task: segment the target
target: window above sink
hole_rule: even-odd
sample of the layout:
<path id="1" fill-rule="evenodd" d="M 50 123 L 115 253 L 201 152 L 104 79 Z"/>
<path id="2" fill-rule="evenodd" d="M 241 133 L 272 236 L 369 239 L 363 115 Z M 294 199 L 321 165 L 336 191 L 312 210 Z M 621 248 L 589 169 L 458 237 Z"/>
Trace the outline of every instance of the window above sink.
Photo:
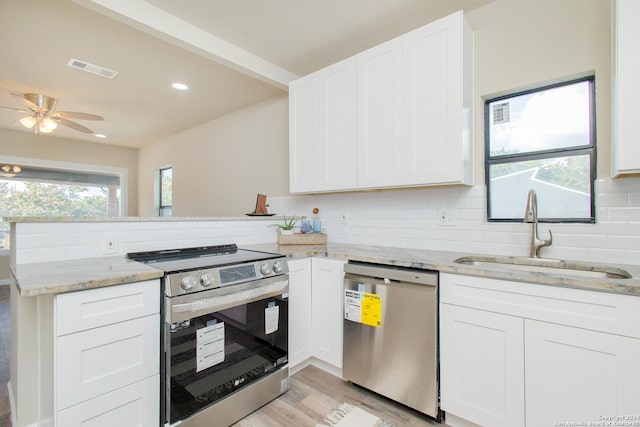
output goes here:
<path id="1" fill-rule="evenodd" d="M 594 183 L 596 176 L 595 105 L 594 92 L 595 78 L 591 76 L 485 100 L 485 170 L 487 189 L 487 217 L 489 221 L 522 222 L 523 208 L 529 189 L 535 189 L 540 203 L 539 222 L 595 222 Z"/>

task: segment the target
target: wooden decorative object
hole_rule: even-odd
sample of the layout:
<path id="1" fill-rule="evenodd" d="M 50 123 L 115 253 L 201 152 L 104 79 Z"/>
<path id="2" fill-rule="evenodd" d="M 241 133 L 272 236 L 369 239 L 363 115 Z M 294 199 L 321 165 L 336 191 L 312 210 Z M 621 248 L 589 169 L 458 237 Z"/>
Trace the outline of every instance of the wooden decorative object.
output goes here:
<path id="1" fill-rule="evenodd" d="M 327 243 L 327 234 L 323 233 L 310 233 L 304 234 L 300 233 L 288 234 L 282 234 L 278 233 L 278 244 L 283 245 L 323 245 Z"/>
<path id="2" fill-rule="evenodd" d="M 266 195 L 258 194 L 256 203 L 255 212 L 257 214 L 267 214 L 268 212 L 266 205 L 266 201 L 267 197 Z"/>

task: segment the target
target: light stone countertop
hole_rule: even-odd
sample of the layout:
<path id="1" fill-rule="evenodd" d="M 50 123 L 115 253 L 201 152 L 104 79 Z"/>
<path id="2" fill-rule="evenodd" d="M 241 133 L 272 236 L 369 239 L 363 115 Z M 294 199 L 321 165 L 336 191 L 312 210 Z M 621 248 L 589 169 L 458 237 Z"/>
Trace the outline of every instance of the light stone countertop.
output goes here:
<path id="1" fill-rule="evenodd" d="M 587 264 L 594 267 L 610 267 L 624 270 L 631 274 L 632 278 L 628 279 L 597 278 L 571 274 L 566 270 L 558 269 L 558 273 L 533 272 L 511 269 L 497 265 L 489 267 L 460 264 L 453 262 L 458 258 L 470 256 L 488 257 L 486 255 L 441 251 L 343 244 L 311 245 L 279 245 L 275 243 L 270 245 L 256 245 L 246 248 L 285 254 L 291 259 L 315 256 L 399 266 L 472 276 L 532 283 L 546 285 L 622 294 L 640 296 L 640 265 L 603 264 L 577 261 L 576 264 Z"/>
<path id="2" fill-rule="evenodd" d="M 498 265 L 489 267 L 458 264 L 453 261 L 463 256 L 483 255 L 442 251 L 342 244 L 312 245 L 281 245 L 273 244 L 244 246 L 241 248 L 280 253 L 291 259 L 310 257 L 319 257 L 375 263 L 420 269 L 437 270 L 441 272 L 497 279 L 508 280 L 629 295 L 640 296 L 640 266 L 587 263 L 591 266 L 612 267 L 625 270 L 634 276 L 630 279 L 596 278 L 574 275 L 564 270 L 554 273 L 531 272 L 511 269 Z M 21 296 L 25 297 L 46 294 L 61 293 L 134 282 L 162 277 L 162 271 L 149 266 L 128 260 L 121 256 L 106 257 L 42 263 L 20 264 L 12 271 Z"/>
<path id="3" fill-rule="evenodd" d="M 50 262 L 19 264 L 12 268 L 12 273 L 21 297 L 29 297 L 46 294 L 56 294 L 90 289 L 156 279 L 163 276 L 163 271 L 140 263 L 129 260 L 121 256 L 104 257 Z"/>

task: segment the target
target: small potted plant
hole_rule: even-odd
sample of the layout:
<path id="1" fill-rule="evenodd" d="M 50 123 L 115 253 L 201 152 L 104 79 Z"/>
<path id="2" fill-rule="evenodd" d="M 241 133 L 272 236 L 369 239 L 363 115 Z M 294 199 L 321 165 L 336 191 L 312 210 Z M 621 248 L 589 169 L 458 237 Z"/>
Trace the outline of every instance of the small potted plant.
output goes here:
<path id="1" fill-rule="evenodd" d="M 283 224 L 271 224 L 270 226 L 278 228 L 280 234 L 293 234 L 293 230 L 297 222 L 294 215 L 289 218 L 286 217 L 286 215 L 283 215 Z"/>

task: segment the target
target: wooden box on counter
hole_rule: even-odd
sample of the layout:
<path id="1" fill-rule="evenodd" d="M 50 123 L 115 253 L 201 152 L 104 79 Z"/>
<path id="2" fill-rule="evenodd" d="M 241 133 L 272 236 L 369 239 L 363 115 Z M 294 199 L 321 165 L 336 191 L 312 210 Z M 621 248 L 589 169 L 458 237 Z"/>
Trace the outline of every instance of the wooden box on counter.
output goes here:
<path id="1" fill-rule="evenodd" d="M 327 243 L 327 234 L 323 233 L 296 233 L 292 234 L 278 234 L 278 244 L 283 245 L 319 245 Z"/>

